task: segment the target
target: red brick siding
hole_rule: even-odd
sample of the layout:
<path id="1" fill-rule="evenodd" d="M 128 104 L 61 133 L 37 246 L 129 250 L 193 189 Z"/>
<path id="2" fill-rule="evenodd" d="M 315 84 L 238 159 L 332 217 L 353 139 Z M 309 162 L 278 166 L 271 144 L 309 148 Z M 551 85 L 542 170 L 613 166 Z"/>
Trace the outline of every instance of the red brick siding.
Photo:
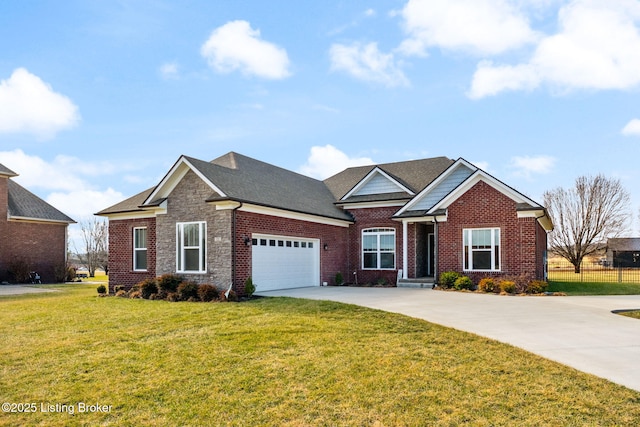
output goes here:
<path id="1" fill-rule="evenodd" d="M 345 279 L 351 283 L 355 282 L 355 275 L 352 273 L 356 272 L 358 284 L 375 284 L 379 279 L 384 278 L 389 284 L 395 284 L 397 277 L 397 270 L 402 268 L 402 223 L 390 219 L 399 209 L 399 207 L 384 207 L 382 208 L 373 208 L 353 209 L 349 211 L 354 217 L 356 222 L 350 228 L 349 257 L 349 274 L 345 275 Z M 396 233 L 395 240 L 396 248 L 395 259 L 395 269 L 391 270 L 366 270 L 362 269 L 362 230 L 369 228 L 394 228 Z M 415 226 L 409 226 L 409 272 L 415 271 Z"/>
<path id="2" fill-rule="evenodd" d="M 55 281 L 55 269 L 65 267 L 66 255 L 66 224 L 6 221 L 6 215 L 2 218 L 4 235 L 2 242 L 4 249 L 2 253 L 0 277 L 1 280 L 12 280 L 7 270 L 13 260 L 17 258 L 26 261 L 29 265 L 30 270 L 38 272 L 43 282 L 51 283 Z"/>
<path id="3" fill-rule="evenodd" d="M 497 227 L 501 228 L 501 271 L 496 273 L 480 272 L 473 272 L 465 273 L 473 278 L 477 282 L 480 278 L 490 275 L 515 275 L 526 274 L 532 276 L 539 277 L 540 253 L 543 243 L 537 240 L 539 226 L 535 218 L 517 218 L 516 205 L 514 201 L 485 183 L 479 182 L 448 207 L 447 221 L 438 224 L 438 272 L 451 271 L 463 272 L 463 237 L 462 230 L 466 228 L 474 228 Z"/>
<path id="4" fill-rule="evenodd" d="M 300 220 L 288 219 L 253 213 L 236 211 L 236 253 L 235 284 L 238 294 L 244 294 L 244 282 L 251 274 L 252 257 L 251 259 L 252 246 L 246 246 L 244 242 L 245 238 L 251 238 L 254 233 L 320 239 L 320 281 L 335 285 L 335 274 L 340 271 L 348 281 L 349 228 L 344 227 L 312 223 Z M 322 249 L 326 243 L 329 250 Z"/>
<path id="5" fill-rule="evenodd" d="M 116 285 L 123 285 L 127 290 L 137 283 L 147 278 L 152 278 L 156 276 L 156 218 L 139 219 L 117 220 L 111 219 L 109 222 L 109 292 L 113 293 Z M 147 227 L 147 272 L 133 271 L 133 229 L 137 227 Z"/>

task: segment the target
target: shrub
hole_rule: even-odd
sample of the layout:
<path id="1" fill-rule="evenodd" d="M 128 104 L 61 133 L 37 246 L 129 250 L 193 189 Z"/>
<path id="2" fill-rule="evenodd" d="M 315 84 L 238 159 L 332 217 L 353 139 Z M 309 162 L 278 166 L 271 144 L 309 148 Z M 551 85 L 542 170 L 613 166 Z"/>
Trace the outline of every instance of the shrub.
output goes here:
<path id="1" fill-rule="evenodd" d="M 376 286 L 380 287 L 384 287 L 387 286 L 387 279 L 383 277 L 379 277 L 376 283 Z"/>
<path id="2" fill-rule="evenodd" d="M 447 271 L 449 272 L 444 272 L 440 274 L 439 281 L 438 285 L 445 289 L 448 289 L 454 286 L 455 282 L 461 275 L 460 273 L 453 271 Z"/>
<path id="3" fill-rule="evenodd" d="M 142 298 L 147 299 L 153 294 L 156 294 L 158 291 L 157 283 L 155 279 L 145 279 L 134 286 L 134 291 L 139 291 Z"/>
<path id="4" fill-rule="evenodd" d="M 114 288 L 114 292 L 117 293 L 121 291 L 126 292 L 125 287 L 122 285 L 115 285 Z"/>
<path id="5" fill-rule="evenodd" d="M 498 290 L 498 287 L 497 287 L 494 279 L 490 277 L 486 277 L 486 278 L 481 279 L 478 284 L 478 290 L 489 293 Z"/>
<path id="6" fill-rule="evenodd" d="M 209 302 L 218 299 L 219 295 L 219 291 L 215 286 L 208 284 L 203 284 L 198 287 L 197 292 L 200 300 L 204 302 Z"/>
<path id="7" fill-rule="evenodd" d="M 461 290 L 465 289 L 470 290 L 472 289 L 474 285 L 472 281 L 469 277 L 465 276 L 461 276 L 456 279 L 454 283 L 454 288 L 457 290 Z"/>
<path id="8" fill-rule="evenodd" d="M 502 292 L 509 293 L 514 293 L 516 289 L 516 284 L 514 281 L 505 279 L 500 281 L 500 288 Z"/>
<path id="9" fill-rule="evenodd" d="M 184 281 L 184 277 L 174 274 L 165 274 L 157 277 L 157 285 L 158 289 L 167 293 L 172 292 L 176 292 L 180 284 Z"/>
<path id="10" fill-rule="evenodd" d="M 16 283 L 25 283 L 29 282 L 30 278 L 30 274 L 32 270 L 30 265 L 27 260 L 21 257 L 16 256 L 9 262 L 8 267 L 8 271 L 12 274 L 14 278 Z"/>
<path id="11" fill-rule="evenodd" d="M 99 285 L 97 288 L 97 290 L 98 294 L 103 295 L 107 293 L 106 287 L 103 285 Z"/>
<path id="12" fill-rule="evenodd" d="M 526 292 L 530 294 L 538 294 L 542 293 L 546 291 L 548 287 L 548 283 L 546 281 L 538 280 L 534 280 L 530 282 L 529 281 Z"/>
<path id="13" fill-rule="evenodd" d="M 244 290 L 246 294 L 249 298 L 251 298 L 256 289 L 256 287 L 253 282 L 251 276 L 249 276 L 245 282 L 244 286 Z"/>
<path id="14" fill-rule="evenodd" d="M 142 294 L 141 291 L 133 289 L 128 293 L 129 298 L 136 299 L 142 298 Z"/>
<path id="15" fill-rule="evenodd" d="M 194 282 L 190 281 L 183 281 L 177 288 L 177 295 L 179 300 L 183 301 L 187 301 L 191 298 L 198 299 L 198 284 Z"/>
<path id="16" fill-rule="evenodd" d="M 220 301 L 225 302 L 237 302 L 238 300 L 237 294 L 234 290 L 230 290 L 227 297 L 224 292 L 220 292 Z"/>
<path id="17" fill-rule="evenodd" d="M 117 297 L 127 297 L 128 295 L 126 291 L 122 289 L 117 291 L 116 290 L 115 295 Z"/>
<path id="18" fill-rule="evenodd" d="M 344 284 L 344 281 L 343 276 L 341 272 L 337 272 L 335 276 L 335 284 L 338 286 L 340 286 Z"/>

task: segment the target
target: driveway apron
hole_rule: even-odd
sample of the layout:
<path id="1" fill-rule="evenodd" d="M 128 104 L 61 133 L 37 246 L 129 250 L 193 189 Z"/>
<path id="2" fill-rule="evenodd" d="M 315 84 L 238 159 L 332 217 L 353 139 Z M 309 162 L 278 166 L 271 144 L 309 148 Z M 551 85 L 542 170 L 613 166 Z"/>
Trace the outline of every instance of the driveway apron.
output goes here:
<path id="1" fill-rule="evenodd" d="M 263 296 L 282 296 L 342 302 L 406 315 L 507 343 L 590 374 L 596 375 L 640 392 L 640 320 L 613 314 L 611 310 L 626 309 L 640 309 L 640 295 L 626 296 L 588 296 L 572 297 L 550 296 L 503 296 L 472 293 L 450 292 L 426 289 L 392 288 L 315 287 L 256 293 Z"/>

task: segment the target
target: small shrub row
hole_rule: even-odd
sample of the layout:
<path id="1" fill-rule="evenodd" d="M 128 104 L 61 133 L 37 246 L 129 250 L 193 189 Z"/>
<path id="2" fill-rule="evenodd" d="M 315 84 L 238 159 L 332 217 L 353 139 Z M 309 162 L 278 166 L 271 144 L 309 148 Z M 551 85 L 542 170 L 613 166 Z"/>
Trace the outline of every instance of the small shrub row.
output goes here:
<path id="1" fill-rule="evenodd" d="M 545 281 L 532 279 L 528 276 L 524 275 L 519 276 L 507 276 L 498 278 L 490 277 L 486 277 L 480 280 L 477 285 L 477 290 L 481 292 L 489 293 L 522 294 L 540 294 L 545 292 L 549 284 Z M 454 271 L 448 271 L 440 274 L 438 285 L 444 289 L 468 290 L 472 290 L 476 288 L 472 280 L 468 277 Z"/>
<path id="2" fill-rule="evenodd" d="M 196 302 L 200 301 L 204 302 L 221 301 L 238 301 L 237 294 L 232 289 L 228 294 L 223 290 L 219 290 L 216 286 L 209 284 L 199 284 L 174 274 L 167 274 L 151 279 L 146 279 L 136 284 L 127 292 L 122 285 L 118 285 L 114 287 L 115 295 L 119 297 L 148 299 L 151 300 L 164 300 L 173 302 L 182 301 Z M 246 293 L 250 296 L 255 290 L 255 286 L 248 280 L 249 288 Z M 98 293 L 102 290 L 99 286 Z"/>

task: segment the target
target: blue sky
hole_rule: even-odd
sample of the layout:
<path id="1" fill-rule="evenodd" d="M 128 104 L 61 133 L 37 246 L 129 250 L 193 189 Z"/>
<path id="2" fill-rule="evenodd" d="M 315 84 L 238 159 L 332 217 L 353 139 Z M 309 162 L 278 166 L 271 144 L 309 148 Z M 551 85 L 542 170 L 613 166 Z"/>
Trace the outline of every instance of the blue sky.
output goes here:
<path id="1" fill-rule="evenodd" d="M 635 0 L 522 0 L 252 1 L 34 1 L 6 0 L 0 3 L 0 162 L 21 175 L 15 180 L 77 220 L 156 184 L 181 154 L 209 160 L 234 151 L 321 179 L 348 166 L 438 156 L 463 157 L 540 202 L 544 191 L 560 186 L 569 187 L 579 175 L 602 173 L 622 180 L 633 199 L 635 213 L 640 205 L 638 156 L 640 144 L 640 2 Z"/>

